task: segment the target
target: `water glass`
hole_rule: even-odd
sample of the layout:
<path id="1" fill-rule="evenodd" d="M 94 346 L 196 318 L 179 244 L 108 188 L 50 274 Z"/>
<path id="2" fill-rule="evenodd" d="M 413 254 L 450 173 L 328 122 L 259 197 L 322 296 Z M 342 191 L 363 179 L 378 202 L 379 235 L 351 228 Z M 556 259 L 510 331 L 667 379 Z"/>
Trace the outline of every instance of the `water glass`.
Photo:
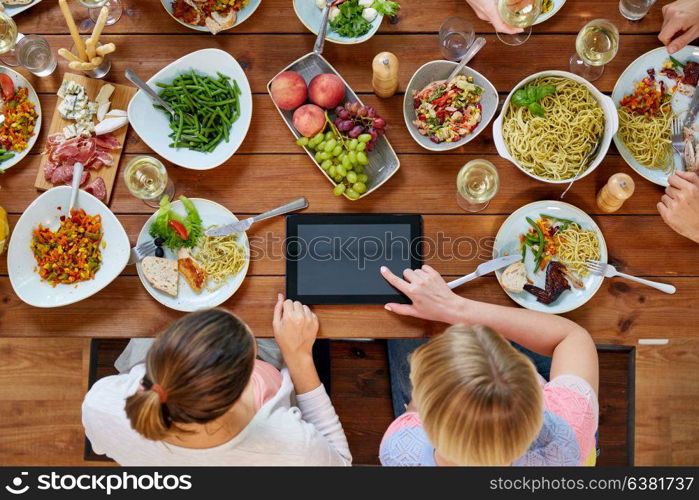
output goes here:
<path id="1" fill-rule="evenodd" d="M 657 0 L 620 0 L 619 5 L 619 11 L 624 18 L 633 21 L 637 21 L 646 16 L 651 7 Z"/>
<path id="2" fill-rule="evenodd" d="M 446 59 L 454 61 L 460 61 L 474 40 L 475 34 L 473 25 L 468 21 L 459 17 L 451 17 L 442 23 L 439 32 L 440 48 L 443 55 Z"/>
<path id="3" fill-rule="evenodd" d="M 18 63 L 38 77 L 45 77 L 51 75 L 55 70 L 57 66 L 57 61 L 47 41 L 44 37 L 37 35 L 26 35 L 17 41 L 15 48 L 15 53 Z"/>

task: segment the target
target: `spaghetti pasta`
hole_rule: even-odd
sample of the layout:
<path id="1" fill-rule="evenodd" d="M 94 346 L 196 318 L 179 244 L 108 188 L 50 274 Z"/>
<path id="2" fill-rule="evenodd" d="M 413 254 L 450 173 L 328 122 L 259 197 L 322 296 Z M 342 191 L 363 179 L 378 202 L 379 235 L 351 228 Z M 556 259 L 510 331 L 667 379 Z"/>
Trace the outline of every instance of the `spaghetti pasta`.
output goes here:
<path id="1" fill-rule="evenodd" d="M 604 133 L 605 122 L 604 113 L 601 106 L 586 86 L 568 78 L 553 76 L 537 78 L 527 84 L 537 86 L 552 85 L 556 87 L 556 92 L 543 98 L 540 103 L 546 113 L 541 117 L 533 115 L 526 107 L 518 107 L 510 104 L 503 120 L 502 133 L 509 152 L 519 165 L 532 174 L 551 180 L 564 180 L 573 179 L 584 172 L 582 168 Z"/>
<path id="2" fill-rule="evenodd" d="M 206 236 L 202 239 L 202 243 L 196 250 L 194 256 L 203 266 L 207 277 L 207 290 L 211 292 L 215 291 L 223 286 L 229 277 L 237 275 L 245 267 L 246 259 L 246 255 L 245 248 L 239 243 L 237 233 L 222 237 L 212 237 Z"/>
<path id="3" fill-rule="evenodd" d="M 673 158 L 670 122 L 673 116 L 672 105 L 668 103 L 660 108 L 659 113 L 655 115 L 645 115 L 632 112 L 622 105 L 618 109 L 619 123 L 618 136 L 635 160 L 646 168 L 657 170 L 669 171 L 674 167 Z"/>
<path id="4" fill-rule="evenodd" d="M 574 273 L 581 278 L 586 277 L 589 273 L 586 264 L 587 259 L 599 260 L 601 255 L 599 238 L 594 230 L 589 230 L 581 229 L 579 225 L 573 223 L 555 235 L 555 239 L 557 246 L 557 257 L 560 262 L 564 264 Z"/>

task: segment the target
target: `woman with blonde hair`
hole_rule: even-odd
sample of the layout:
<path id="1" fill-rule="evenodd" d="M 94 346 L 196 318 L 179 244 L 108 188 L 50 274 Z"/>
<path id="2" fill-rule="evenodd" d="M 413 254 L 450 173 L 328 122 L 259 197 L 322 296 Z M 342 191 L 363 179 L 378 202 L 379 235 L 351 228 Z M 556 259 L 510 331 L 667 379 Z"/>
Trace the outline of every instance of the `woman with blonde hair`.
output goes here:
<path id="1" fill-rule="evenodd" d="M 599 410 L 597 398 L 598 382 L 598 360 L 595 346 L 587 331 L 570 321 L 554 315 L 478 302 L 461 297 L 452 292 L 438 273 L 428 265 L 418 270 L 405 270 L 403 280 L 382 267 L 383 277 L 412 300 L 412 304 L 387 304 L 386 309 L 399 314 L 452 324 L 443 334 L 418 347 L 410 357 L 410 381 L 412 385 L 412 398 L 405 411 L 388 428 L 381 443 L 380 456 L 382 464 L 396 466 L 439 465 L 466 465 L 499 466 L 507 465 L 562 466 L 595 464 L 595 440 Z M 551 356 L 550 382 L 542 378 L 529 358 L 514 348 L 511 342 L 542 355 Z"/>
<path id="2" fill-rule="evenodd" d="M 199 311 L 183 317 L 159 335 L 148 352 L 145 364 L 138 364 L 125 374 L 103 378 L 94 384 L 86 396 L 82 408 L 83 426 L 95 452 L 108 455 L 122 465 L 160 466 L 213 465 L 351 465 L 351 457 L 344 432 L 314 365 L 312 350 L 319 326 L 317 316 L 306 306 L 278 296 L 273 322 L 274 335 L 286 365 L 281 371 L 256 358 L 256 342 L 247 325 L 231 313 L 220 309 Z M 294 393 L 298 407 L 291 406 Z"/>

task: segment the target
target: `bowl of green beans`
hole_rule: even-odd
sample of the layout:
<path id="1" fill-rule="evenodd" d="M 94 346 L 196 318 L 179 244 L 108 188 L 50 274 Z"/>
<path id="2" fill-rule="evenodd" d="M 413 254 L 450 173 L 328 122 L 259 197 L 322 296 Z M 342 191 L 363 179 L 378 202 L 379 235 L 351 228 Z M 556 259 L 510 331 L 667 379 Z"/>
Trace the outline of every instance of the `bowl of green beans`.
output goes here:
<path id="1" fill-rule="evenodd" d="M 249 83 L 242 68 L 230 54 L 218 49 L 203 49 L 189 54 L 170 64 L 150 78 L 146 83 L 174 110 L 172 114 L 163 107 L 153 102 L 144 92 L 139 90 L 132 99 L 128 108 L 129 121 L 140 138 L 158 154 L 170 162 L 189 169 L 202 170 L 212 169 L 226 162 L 240 147 L 249 129 L 252 113 L 252 101 Z"/>

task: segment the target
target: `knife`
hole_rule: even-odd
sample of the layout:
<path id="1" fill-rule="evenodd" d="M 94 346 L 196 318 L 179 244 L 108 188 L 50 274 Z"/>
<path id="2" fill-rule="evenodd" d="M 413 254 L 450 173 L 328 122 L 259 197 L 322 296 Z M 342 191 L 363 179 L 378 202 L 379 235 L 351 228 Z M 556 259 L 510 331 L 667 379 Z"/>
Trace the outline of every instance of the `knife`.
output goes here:
<path id="1" fill-rule="evenodd" d="M 449 288 L 453 289 L 467 282 L 490 273 L 494 271 L 508 266 L 514 263 L 521 261 L 522 259 L 521 255 L 515 254 L 494 259 L 490 261 L 480 264 L 474 272 L 448 283 Z"/>
<path id="2" fill-rule="evenodd" d="M 251 227 L 253 223 L 284 214 L 306 208 L 308 206 L 308 202 L 306 198 L 300 198 L 292 202 L 259 215 L 217 228 L 211 229 L 205 232 L 205 236 L 217 237 L 221 237 L 236 233 L 247 231 Z"/>

